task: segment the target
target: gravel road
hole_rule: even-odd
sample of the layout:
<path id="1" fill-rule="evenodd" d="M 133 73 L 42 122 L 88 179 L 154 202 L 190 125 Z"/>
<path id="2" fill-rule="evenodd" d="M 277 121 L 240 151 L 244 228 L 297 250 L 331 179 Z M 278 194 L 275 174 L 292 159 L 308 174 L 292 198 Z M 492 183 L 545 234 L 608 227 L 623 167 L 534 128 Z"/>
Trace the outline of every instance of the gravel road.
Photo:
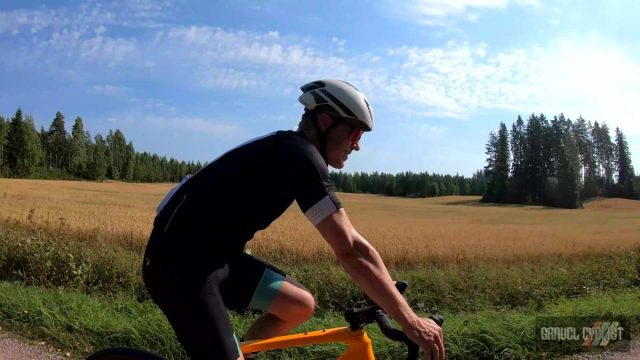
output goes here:
<path id="1" fill-rule="evenodd" d="M 0 360 L 60 360 L 68 358 L 44 342 L 32 342 L 19 339 L 0 330 Z"/>
<path id="2" fill-rule="evenodd" d="M 64 354 L 43 342 L 31 342 L 16 338 L 4 332 L 0 331 L 0 360 L 65 360 L 71 358 L 71 354 Z M 631 343 L 631 351 L 625 352 L 605 352 L 601 354 L 580 354 L 565 357 L 564 360 L 636 360 L 640 359 L 640 339 L 634 339 Z"/>
<path id="3" fill-rule="evenodd" d="M 570 356 L 564 358 L 564 360 L 636 360 L 640 359 L 640 339 L 636 338 L 637 339 L 632 339 L 629 351 L 617 352 L 606 351 L 601 354 L 578 354 Z"/>

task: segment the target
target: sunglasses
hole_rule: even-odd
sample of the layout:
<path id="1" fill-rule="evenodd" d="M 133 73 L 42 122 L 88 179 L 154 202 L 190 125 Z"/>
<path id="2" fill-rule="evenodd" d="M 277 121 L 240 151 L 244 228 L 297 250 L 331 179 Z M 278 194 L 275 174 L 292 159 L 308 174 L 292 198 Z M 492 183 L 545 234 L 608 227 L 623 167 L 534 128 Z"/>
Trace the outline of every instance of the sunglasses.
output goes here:
<path id="1" fill-rule="evenodd" d="M 351 122 L 337 114 L 329 113 L 329 114 L 335 121 L 333 127 L 341 123 L 348 125 L 351 129 L 348 136 L 352 146 L 353 147 L 360 144 L 358 144 L 362 136 L 365 131 L 362 127 L 355 125 Z"/>
<path id="2" fill-rule="evenodd" d="M 349 135 L 349 139 L 351 142 L 352 146 L 354 146 L 358 144 L 365 130 L 359 127 L 353 127 Z"/>

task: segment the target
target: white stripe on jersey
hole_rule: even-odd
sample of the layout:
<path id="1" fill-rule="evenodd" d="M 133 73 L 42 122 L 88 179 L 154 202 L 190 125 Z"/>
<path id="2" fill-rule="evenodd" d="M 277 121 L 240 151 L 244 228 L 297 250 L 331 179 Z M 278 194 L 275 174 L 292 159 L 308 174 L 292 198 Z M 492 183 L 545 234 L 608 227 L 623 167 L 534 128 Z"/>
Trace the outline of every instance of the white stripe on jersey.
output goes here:
<path id="1" fill-rule="evenodd" d="M 172 188 L 169 192 L 163 199 L 156 209 L 156 214 L 157 216 L 175 193 L 192 175 L 188 175 L 183 178 L 179 184 Z M 273 132 L 266 135 L 254 138 L 231 149 L 216 158 L 212 161 L 204 165 L 198 172 L 204 168 L 209 164 L 219 159 L 228 153 L 238 148 L 251 143 L 275 134 L 277 132 Z"/>
<path id="2" fill-rule="evenodd" d="M 316 226 L 325 218 L 333 213 L 338 210 L 338 209 L 332 199 L 327 195 L 313 206 L 309 209 L 304 214 L 311 223 Z"/>

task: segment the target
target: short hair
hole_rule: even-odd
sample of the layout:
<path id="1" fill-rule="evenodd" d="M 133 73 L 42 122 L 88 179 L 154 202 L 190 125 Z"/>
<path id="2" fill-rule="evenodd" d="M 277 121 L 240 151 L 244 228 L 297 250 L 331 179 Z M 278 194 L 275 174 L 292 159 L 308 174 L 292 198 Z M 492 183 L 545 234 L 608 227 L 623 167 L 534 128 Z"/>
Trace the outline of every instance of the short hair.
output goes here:
<path id="1" fill-rule="evenodd" d="M 314 126 L 313 125 L 313 119 L 314 115 L 312 111 L 305 109 L 304 113 L 302 114 L 301 119 L 298 125 L 298 130 L 303 130 L 308 131 L 315 130 Z"/>
<path id="2" fill-rule="evenodd" d="M 301 117 L 301 120 L 298 125 L 298 129 L 311 130 L 315 131 L 315 127 L 313 123 L 315 117 L 319 113 L 325 113 L 332 117 L 332 118 L 337 119 L 341 118 L 340 114 L 335 111 L 331 106 L 325 105 L 320 105 L 313 110 L 305 109 L 305 110 Z"/>

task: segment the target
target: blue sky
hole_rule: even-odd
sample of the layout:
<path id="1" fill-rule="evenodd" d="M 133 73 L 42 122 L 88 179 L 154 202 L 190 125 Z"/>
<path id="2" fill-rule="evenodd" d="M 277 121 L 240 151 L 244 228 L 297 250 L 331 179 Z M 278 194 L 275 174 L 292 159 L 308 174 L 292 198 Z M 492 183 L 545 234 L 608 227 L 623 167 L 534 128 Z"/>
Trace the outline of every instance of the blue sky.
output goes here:
<path id="1" fill-rule="evenodd" d="M 76 116 L 81 116 L 92 136 L 119 127 L 140 151 L 148 151 L 184 160 L 209 161 L 235 145 L 277 129 L 294 129 L 303 110 L 297 101 L 300 84 L 327 77 L 347 80 L 364 92 L 372 104 L 376 119 L 374 132 L 364 135 L 360 152 L 351 156 L 344 171 L 403 171 L 471 174 L 484 166 L 484 146 L 490 133 L 503 121 L 510 126 L 519 114 L 544 113 L 548 118 L 561 112 L 572 119 L 579 117 L 621 127 L 629 143 L 635 169 L 640 169 L 640 28 L 636 16 L 640 11 L 640 1 L 439 0 L 310 2 L 282 0 L 252 1 L 138 1 L 2 1 L 0 10 L 0 115 L 11 116 L 18 106 L 35 118 L 37 126 L 47 128 L 58 110 L 65 115 L 69 132 Z"/>

